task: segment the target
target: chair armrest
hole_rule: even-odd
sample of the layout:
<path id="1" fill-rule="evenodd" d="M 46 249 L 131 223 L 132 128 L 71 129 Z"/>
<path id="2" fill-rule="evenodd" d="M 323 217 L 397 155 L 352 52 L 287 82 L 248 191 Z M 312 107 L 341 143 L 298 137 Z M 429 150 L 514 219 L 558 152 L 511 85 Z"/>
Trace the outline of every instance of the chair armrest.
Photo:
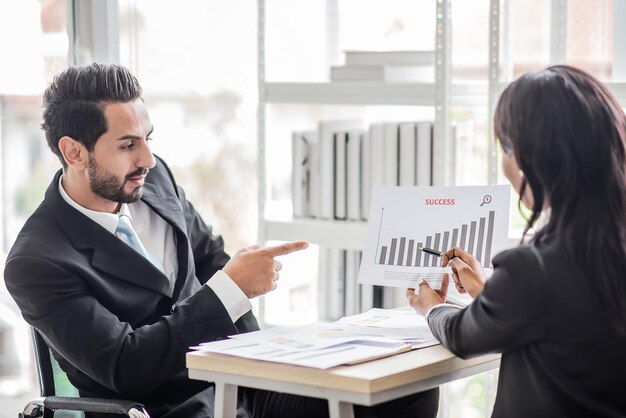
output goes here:
<path id="1" fill-rule="evenodd" d="M 61 409 L 88 412 L 93 412 L 119 414 L 123 414 L 131 418 L 150 418 L 143 405 L 133 401 L 115 399 L 95 398 L 67 397 L 49 396 L 31 401 L 20 415 L 20 418 L 31 418 L 43 416 L 43 407 L 53 410 Z"/>

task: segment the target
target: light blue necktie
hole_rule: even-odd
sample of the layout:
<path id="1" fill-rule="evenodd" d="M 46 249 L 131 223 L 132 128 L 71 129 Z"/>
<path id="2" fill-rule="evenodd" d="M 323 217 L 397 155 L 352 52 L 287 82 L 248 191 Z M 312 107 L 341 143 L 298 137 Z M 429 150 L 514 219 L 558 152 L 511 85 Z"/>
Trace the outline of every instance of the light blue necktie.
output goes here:
<path id="1" fill-rule="evenodd" d="M 118 224 L 116 229 L 116 233 L 120 234 L 120 238 L 127 244 L 136 251 L 147 259 L 161 271 L 163 272 L 163 267 L 144 247 L 133 229 L 131 219 L 126 215 L 120 215 L 118 218 Z"/>

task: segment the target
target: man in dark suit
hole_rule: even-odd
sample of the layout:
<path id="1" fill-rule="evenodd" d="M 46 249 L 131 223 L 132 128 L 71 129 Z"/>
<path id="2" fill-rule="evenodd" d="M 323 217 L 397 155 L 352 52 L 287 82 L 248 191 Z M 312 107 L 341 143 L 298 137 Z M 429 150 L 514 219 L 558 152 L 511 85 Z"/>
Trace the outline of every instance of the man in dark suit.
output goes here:
<path id="1" fill-rule="evenodd" d="M 237 333 L 259 329 L 248 300 L 276 288 L 281 265 L 274 257 L 306 248 L 306 242 L 295 242 L 269 248 L 249 247 L 229 258 L 224 251 L 222 238 L 214 235 L 179 188 L 165 163 L 151 152 L 149 142 L 153 128 L 141 96 L 141 87 L 129 71 L 120 66 L 95 64 L 70 68 L 58 75 L 44 95 L 44 128 L 48 144 L 64 166 L 54 177 L 40 206 L 26 222 L 7 258 L 4 281 L 26 320 L 42 334 L 60 365 L 83 396 L 132 398 L 145 404 L 152 417 L 212 417 L 213 385 L 187 378 L 184 361 L 188 347 Z M 257 417 L 322 416 L 328 413 L 325 401 L 250 389 L 240 390 L 240 414 Z M 357 408 L 357 415 L 408 416 L 421 412 L 430 417 L 436 416 L 438 391 L 433 391 L 370 408 Z"/>

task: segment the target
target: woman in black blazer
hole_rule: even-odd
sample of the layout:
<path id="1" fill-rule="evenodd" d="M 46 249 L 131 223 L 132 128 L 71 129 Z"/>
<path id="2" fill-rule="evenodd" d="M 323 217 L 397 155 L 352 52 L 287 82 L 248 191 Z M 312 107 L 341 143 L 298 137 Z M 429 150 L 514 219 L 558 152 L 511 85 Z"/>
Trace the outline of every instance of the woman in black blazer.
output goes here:
<path id="1" fill-rule="evenodd" d="M 495 133 L 503 152 L 503 170 L 531 212 L 524 233 L 533 227 L 541 214 L 549 211 L 549 220 L 534 235 L 528 244 L 501 253 L 493 259 L 494 273 L 486 282 L 479 262 L 462 249 L 454 248 L 442 255 L 442 266 L 452 266 L 454 284 L 460 291 L 469 293 L 474 299 L 468 307 L 459 309 L 445 303 L 449 279 L 446 274 L 441 290 L 435 292 L 424 281 L 417 291 L 408 288 L 407 295 L 411 306 L 426 317 L 432 332 L 450 351 L 463 358 L 494 352 L 503 353 L 493 417 L 626 417 L 626 120 L 623 110 L 605 86 L 585 72 L 568 66 L 553 66 L 544 70 L 527 74 L 510 84 L 500 98 L 494 118 Z"/>

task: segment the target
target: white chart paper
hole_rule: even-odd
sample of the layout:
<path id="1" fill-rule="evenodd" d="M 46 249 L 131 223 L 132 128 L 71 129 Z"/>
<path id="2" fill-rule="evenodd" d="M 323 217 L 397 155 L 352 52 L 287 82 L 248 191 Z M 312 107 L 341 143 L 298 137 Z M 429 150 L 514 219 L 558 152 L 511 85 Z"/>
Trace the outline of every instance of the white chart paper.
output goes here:
<path id="1" fill-rule="evenodd" d="M 476 257 L 489 275 L 493 256 L 505 248 L 507 244 L 510 195 L 510 186 L 472 186 L 434 187 L 375 187 L 373 191 L 368 224 L 367 238 L 358 279 L 359 283 L 381 285 L 393 287 L 417 287 L 421 280 L 426 280 L 434 288 L 440 288 L 443 272 L 450 272 L 449 268 L 441 268 L 441 257 L 424 253 L 418 248 L 425 247 L 441 252 L 454 247 L 461 247 Z"/>
<path id="2" fill-rule="evenodd" d="M 350 343 L 344 343 L 318 349 L 304 350 L 292 350 L 284 348 L 279 348 L 239 339 L 227 339 L 190 347 L 195 350 L 223 354 L 252 359 L 324 369 L 346 364 L 354 364 L 411 350 L 411 345 L 407 343 L 391 341 L 378 343 L 366 341 L 361 341 Z"/>

